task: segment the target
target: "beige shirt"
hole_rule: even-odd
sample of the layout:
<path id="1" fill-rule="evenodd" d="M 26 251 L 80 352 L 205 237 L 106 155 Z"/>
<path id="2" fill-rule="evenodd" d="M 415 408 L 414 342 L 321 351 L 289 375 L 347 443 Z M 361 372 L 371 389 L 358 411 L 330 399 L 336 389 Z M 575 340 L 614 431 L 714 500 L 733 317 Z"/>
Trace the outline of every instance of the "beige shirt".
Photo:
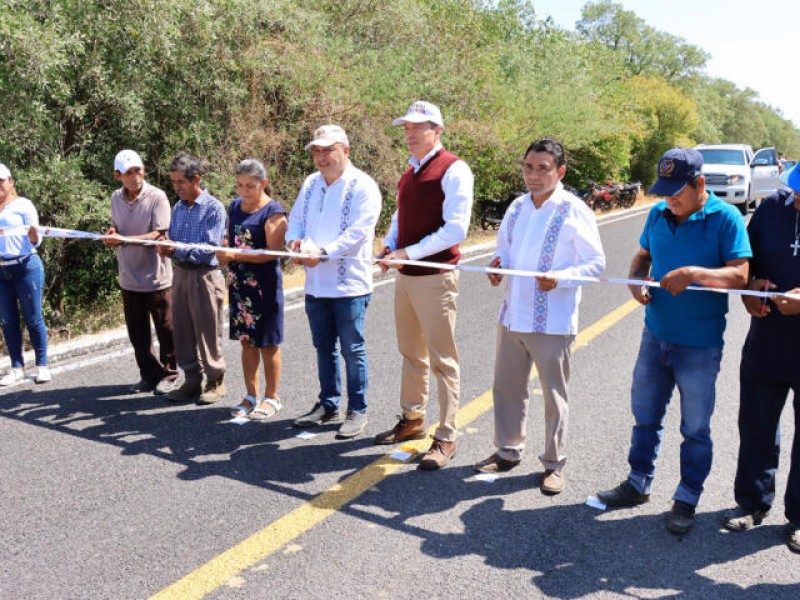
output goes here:
<path id="1" fill-rule="evenodd" d="M 141 235 L 155 230 L 162 231 L 168 230 L 171 216 L 171 208 L 166 195 L 163 191 L 145 182 L 142 190 L 137 198 L 132 202 L 128 201 L 124 188 L 117 189 L 111 196 L 111 222 L 121 236 Z M 164 289 L 172 286 L 172 268 L 170 260 L 159 256 L 153 246 L 128 245 L 118 247 L 119 284 L 122 289 L 137 292 L 150 292 Z"/>

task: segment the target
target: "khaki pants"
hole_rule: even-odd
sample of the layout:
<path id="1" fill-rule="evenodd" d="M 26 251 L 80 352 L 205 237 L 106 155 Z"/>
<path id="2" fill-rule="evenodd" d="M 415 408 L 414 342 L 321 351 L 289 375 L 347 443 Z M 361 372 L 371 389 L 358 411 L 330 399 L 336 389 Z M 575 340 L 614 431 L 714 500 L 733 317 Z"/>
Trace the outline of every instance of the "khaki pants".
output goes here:
<path id="1" fill-rule="evenodd" d="M 202 384 L 204 373 L 207 382 L 218 381 L 224 376 L 226 365 L 222 353 L 223 305 L 226 291 L 224 278 L 219 268 L 205 267 L 190 269 L 175 267 L 173 274 L 173 330 L 175 342 L 175 352 L 177 363 L 184 372 L 186 382 L 190 384 Z"/>
<path id="2" fill-rule="evenodd" d="M 568 430 L 568 382 L 570 374 L 570 348 L 576 336 L 512 332 L 500 323 L 498 327 L 493 389 L 495 424 L 495 444 L 501 457 L 508 460 L 520 460 L 525 445 L 527 413 L 529 398 L 529 380 L 532 367 L 535 363 L 543 395 L 545 412 L 545 451 L 539 457 L 546 469 L 562 469 L 566 461 L 566 445 Z"/>
<path id="3" fill-rule="evenodd" d="M 455 441 L 457 433 L 457 414 L 459 406 L 460 375 L 455 337 L 456 311 L 456 299 L 458 295 L 458 272 L 451 271 L 441 274 L 418 276 L 397 275 L 395 290 L 395 315 L 398 347 L 403 359 L 400 399 L 404 417 L 411 419 L 424 418 L 429 395 L 429 378 L 432 371 L 437 383 L 440 419 L 434 438 L 444 441 Z"/>

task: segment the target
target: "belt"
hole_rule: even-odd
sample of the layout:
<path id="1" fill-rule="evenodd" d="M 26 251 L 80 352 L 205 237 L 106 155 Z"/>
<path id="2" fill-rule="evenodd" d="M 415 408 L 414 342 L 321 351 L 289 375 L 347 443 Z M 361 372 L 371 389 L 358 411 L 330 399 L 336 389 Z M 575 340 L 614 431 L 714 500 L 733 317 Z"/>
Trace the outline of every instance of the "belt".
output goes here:
<path id="1" fill-rule="evenodd" d="M 0 259 L 0 266 L 9 266 L 18 265 L 23 263 L 27 261 L 33 254 L 29 254 L 27 255 L 12 259 Z"/>

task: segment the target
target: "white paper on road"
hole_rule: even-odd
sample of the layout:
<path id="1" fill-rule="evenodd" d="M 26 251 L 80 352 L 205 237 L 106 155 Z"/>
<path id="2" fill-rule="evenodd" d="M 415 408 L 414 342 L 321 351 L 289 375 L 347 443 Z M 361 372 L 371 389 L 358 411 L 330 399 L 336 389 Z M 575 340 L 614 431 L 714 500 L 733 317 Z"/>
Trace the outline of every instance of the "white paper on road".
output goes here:
<path id="1" fill-rule="evenodd" d="M 228 423 L 238 425 L 242 425 L 250 422 L 249 418 L 242 416 L 243 417 L 239 417 L 231 418 L 228 422 Z"/>
<path id="2" fill-rule="evenodd" d="M 474 476 L 475 480 L 482 481 L 489 483 L 493 483 L 498 479 L 498 475 L 495 473 L 479 473 Z"/>
<path id="3" fill-rule="evenodd" d="M 404 462 L 410 458 L 415 454 L 412 452 L 397 450 L 393 454 L 389 456 L 393 459 Z"/>
<path id="4" fill-rule="evenodd" d="M 596 497 L 592 496 L 589 496 L 586 501 L 586 504 L 591 507 L 596 508 L 600 510 L 606 510 L 607 507 L 606 504 L 601 501 Z"/>
<path id="5" fill-rule="evenodd" d="M 294 436 L 301 439 L 306 440 L 314 438 L 317 434 L 312 433 L 307 431 L 304 431 Z"/>

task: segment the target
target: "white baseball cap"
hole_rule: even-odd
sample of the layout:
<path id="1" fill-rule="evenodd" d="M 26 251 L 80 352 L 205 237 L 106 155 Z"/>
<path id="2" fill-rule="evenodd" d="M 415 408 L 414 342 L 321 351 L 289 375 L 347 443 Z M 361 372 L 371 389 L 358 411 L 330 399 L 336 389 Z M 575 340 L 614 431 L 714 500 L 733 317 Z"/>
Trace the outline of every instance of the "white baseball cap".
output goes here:
<path id="1" fill-rule="evenodd" d="M 11 178 L 12 176 L 10 171 L 4 164 L 0 163 L 0 180 L 6 180 Z"/>
<path id="2" fill-rule="evenodd" d="M 401 125 L 406 122 L 415 123 L 431 122 L 443 128 L 444 124 L 440 109 L 435 105 L 429 102 L 423 101 L 415 101 L 409 108 L 405 116 L 396 119 L 391 123 L 395 126 Z"/>
<path id="3" fill-rule="evenodd" d="M 345 146 L 349 147 L 349 140 L 343 128 L 337 125 L 328 124 L 318 127 L 314 132 L 312 141 L 305 146 L 305 150 L 310 150 L 313 146 L 328 147 L 337 143 L 341 143 Z"/>
<path id="4" fill-rule="evenodd" d="M 125 174 L 131 168 L 135 167 L 144 168 L 142 160 L 139 154 L 132 150 L 126 150 L 119 151 L 114 160 L 114 170 L 119 172 L 121 174 Z"/>

